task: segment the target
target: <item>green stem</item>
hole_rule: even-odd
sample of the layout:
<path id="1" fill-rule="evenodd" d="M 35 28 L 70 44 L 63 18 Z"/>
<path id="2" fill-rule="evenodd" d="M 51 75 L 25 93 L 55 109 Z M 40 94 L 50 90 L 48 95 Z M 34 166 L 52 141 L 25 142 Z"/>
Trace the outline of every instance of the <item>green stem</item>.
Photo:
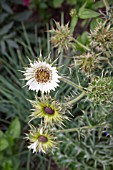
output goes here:
<path id="1" fill-rule="evenodd" d="M 98 124 L 100 125 L 90 126 L 86 126 L 77 128 L 65 129 L 56 131 L 59 132 L 57 133 L 64 132 L 66 133 L 75 131 L 85 129 L 94 129 L 94 128 L 107 126 L 107 124 Z"/>
<path id="2" fill-rule="evenodd" d="M 69 84 L 69 85 L 74 87 L 84 92 L 85 92 L 83 89 L 83 87 L 78 85 L 67 79 L 63 77 L 61 77 L 61 80 L 66 83 Z"/>
<path id="3" fill-rule="evenodd" d="M 85 97 L 85 92 L 82 92 L 81 94 L 72 100 L 71 100 L 65 103 L 68 104 L 70 104 L 68 105 L 75 103 L 80 100 L 84 95 Z"/>
<path id="4" fill-rule="evenodd" d="M 61 49 L 60 53 L 59 62 L 59 66 L 63 65 L 62 64 L 63 56 L 63 49 Z"/>
<path id="5" fill-rule="evenodd" d="M 75 42 L 80 46 L 85 49 L 85 50 L 90 51 L 90 49 L 78 41 L 79 40 L 74 39 L 74 43 Z"/>
<path id="6" fill-rule="evenodd" d="M 103 0 L 104 5 L 105 3 L 106 10 L 108 13 L 109 8 L 109 4 L 107 0 Z"/>
<path id="7" fill-rule="evenodd" d="M 24 34 L 28 47 L 29 51 L 30 51 L 32 56 L 34 57 L 34 54 L 29 40 L 25 27 L 23 23 L 22 22 L 22 26 Z"/>
<path id="8" fill-rule="evenodd" d="M 30 162 L 31 152 L 29 151 L 27 162 L 27 170 L 30 170 Z"/>
<path id="9" fill-rule="evenodd" d="M 50 51 L 50 35 L 48 31 L 49 29 L 49 25 L 47 23 L 47 44 L 48 54 Z"/>

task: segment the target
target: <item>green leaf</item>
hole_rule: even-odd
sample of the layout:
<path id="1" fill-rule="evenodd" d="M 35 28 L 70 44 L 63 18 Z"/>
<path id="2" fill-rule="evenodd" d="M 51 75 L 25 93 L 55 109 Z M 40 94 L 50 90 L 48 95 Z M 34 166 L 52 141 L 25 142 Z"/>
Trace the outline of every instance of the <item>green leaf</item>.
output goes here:
<path id="1" fill-rule="evenodd" d="M 5 40 L 12 38 L 16 35 L 16 32 L 12 32 L 6 35 L 4 35 L 2 39 Z"/>
<path id="2" fill-rule="evenodd" d="M 94 18 L 100 16 L 100 13 L 94 11 L 90 9 L 85 8 L 80 11 L 79 9 L 79 17 L 82 19 Z"/>
<path id="3" fill-rule="evenodd" d="M 19 1 L 12 0 L 13 3 L 16 4 L 23 5 L 23 0 L 19 0 Z"/>
<path id="4" fill-rule="evenodd" d="M 88 42 L 88 32 L 84 31 L 82 35 L 81 36 L 81 40 L 83 44 L 87 44 Z"/>
<path id="5" fill-rule="evenodd" d="M 0 138 L 4 136 L 4 134 L 0 129 Z"/>
<path id="6" fill-rule="evenodd" d="M 55 8 L 60 7 L 64 0 L 54 0 L 53 3 L 53 5 Z"/>
<path id="7" fill-rule="evenodd" d="M 2 3 L 1 4 L 2 8 L 7 12 L 11 14 L 13 14 L 13 12 L 9 5 L 4 2 Z"/>
<path id="8" fill-rule="evenodd" d="M 87 1 L 86 1 L 79 10 L 79 14 L 80 13 L 84 10 L 87 3 Z"/>
<path id="9" fill-rule="evenodd" d="M 3 162 L 3 170 L 13 170 L 13 164 L 11 160 L 7 160 Z"/>
<path id="10" fill-rule="evenodd" d="M 5 150 L 8 146 L 9 145 L 7 140 L 4 138 L 0 138 L 0 151 L 1 151 Z"/>
<path id="11" fill-rule="evenodd" d="M 68 0 L 68 3 L 72 5 L 75 5 L 77 2 L 77 0 Z"/>
<path id="12" fill-rule="evenodd" d="M 44 2 L 45 3 L 41 2 L 40 5 L 41 10 L 42 9 L 46 9 L 48 7 L 46 3 Z"/>
<path id="13" fill-rule="evenodd" d="M 6 19 L 8 15 L 7 13 L 4 13 L 0 14 L 0 23 L 4 22 L 5 18 Z"/>
<path id="14" fill-rule="evenodd" d="M 14 139 L 19 137 L 21 132 L 21 127 L 20 122 L 18 118 L 15 118 L 11 123 L 11 125 L 10 125 L 8 130 L 7 130 L 6 134 L 10 136 Z"/>
<path id="15" fill-rule="evenodd" d="M 2 35 L 8 33 L 9 31 L 13 26 L 14 22 L 12 22 L 8 24 L 3 27 L 2 28 L 1 30 L 0 28 L 0 35 Z"/>
<path id="16" fill-rule="evenodd" d="M 103 22 L 105 21 L 101 18 L 96 19 L 98 18 L 95 19 L 94 18 L 90 24 L 90 30 L 94 30 L 95 28 L 98 24 L 98 22 Z"/>
<path id="17" fill-rule="evenodd" d="M 71 32 L 72 34 L 74 30 L 76 25 L 77 25 L 78 21 L 78 16 L 73 16 L 71 20 L 70 27 Z"/>
<path id="18" fill-rule="evenodd" d="M 19 48 L 18 44 L 14 41 L 12 40 L 6 40 L 7 44 L 11 47 L 15 48 Z"/>
<path id="19" fill-rule="evenodd" d="M 31 16 L 32 12 L 27 10 L 18 14 L 14 17 L 14 20 L 19 21 L 23 21 L 27 19 Z"/>
<path id="20" fill-rule="evenodd" d="M 4 41 L 1 41 L 0 44 L 0 52 L 3 54 L 7 53 L 6 52 L 6 46 Z"/>
<path id="21" fill-rule="evenodd" d="M 96 10 L 99 8 L 103 8 L 105 6 L 102 0 L 99 1 L 94 3 L 93 2 L 92 8 Z"/>

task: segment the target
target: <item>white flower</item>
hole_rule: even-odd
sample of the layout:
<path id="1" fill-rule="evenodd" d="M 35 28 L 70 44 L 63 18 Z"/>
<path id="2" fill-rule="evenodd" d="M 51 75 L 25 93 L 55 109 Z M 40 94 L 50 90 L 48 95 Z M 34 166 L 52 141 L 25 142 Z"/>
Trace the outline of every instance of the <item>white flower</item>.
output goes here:
<path id="1" fill-rule="evenodd" d="M 49 151 L 53 148 L 56 148 L 56 142 L 54 141 L 55 139 L 55 137 L 47 131 L 49 130 L 47 129 L 41 129 L 43 128 L 40 129 L 34 128 L 30 130 L 30 134 L 27 134 L 26 140 L 27 138 L 30 142 L 30 145 L 27 147 L 31 150 L 33 150 L 33 153 L 41 152 L 45 153 Z"/>
<path id="2" fill-rule="evenodd" d="M 30 67 L 26 69 L 25 73 L 24 71 L 25 79 L 29 81 L 25 84 L 28 85 L 30 90 L 33 90 L 37 92 L 40 90 L 42 93 L 46 92 L 46 93 L 51 91 L 49 90 L 55 90 L 55 88 L 59 85 L 57 84 L 61 81 L 57 80 L 61 77 L 58 74 L 58 70 L 57 72 L 56 67 L 53 67 L 49 64 L 44 61 L 45 62 L 38 61 L 40 62 L 36 61 L 32 64 L 33 63 L 30 63 Z"/>

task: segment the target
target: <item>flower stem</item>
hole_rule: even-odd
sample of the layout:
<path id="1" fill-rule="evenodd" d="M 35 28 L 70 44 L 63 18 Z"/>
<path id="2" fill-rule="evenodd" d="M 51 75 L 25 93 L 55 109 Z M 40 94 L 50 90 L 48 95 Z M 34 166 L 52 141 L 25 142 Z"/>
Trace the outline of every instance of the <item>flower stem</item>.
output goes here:
<path id="1" fill-rule="evenodd" d="M 59 62 L 59 66 L 63 65 L 62 64 L 63 56 L 63 49 L 61 49 L 60 53 Z"/>
<path id="2" fill-rule="evenodd" d="M 93 126 L 85 126 L 77 128 L 73 128 L 60 130 L 56 131 L 59 132 L 57 133 L 64 132 L 66 133 L 75 131 L 85 129 L 93 129 L 99 127 L 101 127 L 110 126 L 104 123 L 102 124 L 101 124 Z"/>
<path id="3" fill-rule="evenodd" d="M 80 46 L 85 49 L 85 50 L 90 51 L 90 49 L 77 40 L 75 38 L 74 41 L 75 42 Z"/>
<path id="4" fill-rule="evenodd" d="M 66 78 L 62 77 L 61 76 L 61 80 L 66 83 L 69 84 L 69 85 L 74 87 L 84 92 L 85 92 L 83 89 L 83 87 L 78 85 L 71 81 Z"/>
<path id="5" fill-rule="evenodd" d="M 60 79 L 63 81 L 71 86 L 72 86 L 80 90 L 81 91 L 83 92 L 80 94 L 80 95 L 73 99 L 69 101 L 65 102 L 65 104 L 70 104 L 68 105 L 75 103 L 79 100 L 84 96 L 85 96 L 86 92 L 84 91 L 83 87 L 78 85 L 67 79 L 63 77 Z"/>
<path id="6" fill-rule="evenodd" d="M 67 102 L 64 103 L 71 105 L 69 104 L 71 104 L 75 103 L 80 100 L 84 95 L 85 97 L 85 92 L 83 91 L 80 95 L 73 99 Z"/>
<path id="7" fill-rule="evenodd" d="M 105 3 L 105 5 L 107 13 L 109 9 L 109 5 L 107 0 L 103 0 L 104 5 Z"/>

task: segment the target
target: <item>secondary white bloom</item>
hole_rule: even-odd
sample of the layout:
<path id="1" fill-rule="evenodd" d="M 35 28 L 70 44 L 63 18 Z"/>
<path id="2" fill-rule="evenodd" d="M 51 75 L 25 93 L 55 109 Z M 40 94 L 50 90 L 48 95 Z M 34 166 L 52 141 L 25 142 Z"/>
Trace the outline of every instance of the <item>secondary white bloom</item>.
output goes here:
<path id="1" fill-rule="evenodd" d="M 44 61 L 45 62 L 38 61 L 40 62 L 36 61 L 34 63 L 30 63 L 30 67 L 26 69 L 25 73 L 24 71 L 25 79 L 26 80 L 27 80 L 26 86 L 27 85 L 28 85 L 30 90 L 33 90 L 37 92 L 40 90 L 42 93 L 46 92 L 46 93 L 51 91 L 49 90 L 55 90 L 55 89 L 58 85 L 60 76 L 58 74 L 58 70 L 57 72 L 56 67 L 53 67 L 49 64 Z"/>
<path id="2" fill-rule="evenodd" d="M 49 130 L 44 129 L 40 128 L 42 129 L 33 128 L 33 130 L 32 128 L 29 135 L 28 133 L 26 138 L 30 141 L 30 145 L 27 147 L 31 150 L 33 150 L 33 153 L 37 152 L 41 152 L 45 153 L 52 149 L 53 148 L 57 147 L 56 146 L 56 142 L 54 141 L 55 137 L 51 134 L 47 131 Z"/>

